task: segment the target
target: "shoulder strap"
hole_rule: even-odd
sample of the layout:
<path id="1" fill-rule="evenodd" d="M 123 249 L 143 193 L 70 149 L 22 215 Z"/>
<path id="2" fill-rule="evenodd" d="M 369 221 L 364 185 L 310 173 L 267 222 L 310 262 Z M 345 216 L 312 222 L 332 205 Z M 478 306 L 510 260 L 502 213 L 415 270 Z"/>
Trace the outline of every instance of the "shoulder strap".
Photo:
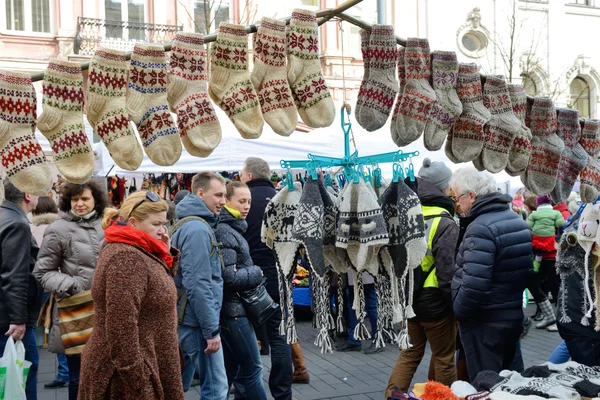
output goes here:
<path id="1" fill-rule="evenodd" d="M 173 228 L 171 234 L 171 238 L 179 228 L 186 223 L 192 221 L 199 221 L 203 223 L 209 230 L 210 235 L 212 243 L 212 249 L 210 255 L 212 256 L 215 250 L 219 248 L 222 245 L 219 243 L 217 243 L 214 233 L 213 228 L 203 218 L 196 216 L 188 216 L 178 221 Z"/>

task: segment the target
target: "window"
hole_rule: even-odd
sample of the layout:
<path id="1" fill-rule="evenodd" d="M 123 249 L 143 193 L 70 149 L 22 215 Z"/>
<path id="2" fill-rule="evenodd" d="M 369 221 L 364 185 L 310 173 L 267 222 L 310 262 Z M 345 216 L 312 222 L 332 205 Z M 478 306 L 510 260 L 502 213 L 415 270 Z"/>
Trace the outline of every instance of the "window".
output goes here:
<path id="1" fill-rule="evenodd" d="M 538 93 L 538 89 L 535 81 L 530 75 L 526 74 L 522 76 L 522 83 L 527 95 L 534 96 Z"/>
<path id="2" fill-rule="evenodd" d="M 225 0 L 198 0 L 193 2 L 194 8 L 194 26 L 195 32 L 205 34 L 216 31 L 220 23 L 224 21 L 226 22 L 230 20 L 230 10 L 229 1 Z"/>
<path id="3" fill-rule="evenodd" d="M 481 30 L 470 30 L 463 33 L 460 37 L 460 43 L 459 47 L 463 53 L 469 57 L 474 58 L 480 58 L 484 56 L 489 42 L 487 36 L 485 32 Z"/>
<path id="4" fill-rule="evenodd" d="M 596 0 L 572 0 L 568 3 L 573 4 L 585 6 L 595 7 L 595 4 Z"/>
<path id="5" fill-rule="evenodd" d="M 319 5 L 319 0 L 301 0 L 301 5 L 303 6 L 314 7 L 318 7 Z"/>
<path id="6" fill-rule="evenodd" d="M 346 12 L 356 18 L 371 24 L 377 23 L 377 5 L 376 0 L 364 0 L 363 2 L 356 5 Z M 360 28 L 345 22 L 342 26 L 347 36 L 346 37 L 344 45 L 344 50 L 350 52 L 348 53 L 354 56 L 359 56 L 361 53 L 361 45 Z"/>
<path id="7" fill-rule="evenodd" d="M 51 33 L 51 0 L 4 0 L 5 18 L 5 28 L 8 30 L 47 33 Z M 0 4 L 3 2 L 0 0 Z"/>
<path id="8" fill-rule="evenodd" d="M 125 21 L 132 23 L 142 23 L 146 22 L 146 0 L 105 0 L 105 20 L 114 22 Z M 145 41 L 145 29 L 131 27 L 125 31 L 121 25 L 116 23 L 107 25 L 106 30 L 106 37 L 111 38 L 115 38 L 129 40 L 136 40 Z"/>
<path id="9" fill-rule="evenodd" d="M 581 117 L 586 118 L 590 118 L 590 112 L 591 100 L 590 89 L 589 85 L 585 79 L 579 76 L 578 76 L 571 82 L 570 89 L 570 102 L 569 107 L 579 110 Z"/>

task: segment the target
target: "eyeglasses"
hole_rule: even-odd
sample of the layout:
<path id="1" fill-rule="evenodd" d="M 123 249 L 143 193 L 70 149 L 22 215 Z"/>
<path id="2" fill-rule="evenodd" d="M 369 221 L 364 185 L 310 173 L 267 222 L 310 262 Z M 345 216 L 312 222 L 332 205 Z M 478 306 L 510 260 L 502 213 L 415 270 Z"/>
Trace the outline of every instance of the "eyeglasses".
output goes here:
<path id="1" fill-rule="evenodd" d="M 130 212 L 129 215 L 130 217 L 136 209 L 147 200 L 153 202 L 158 202 L 162 199 L 155 193 L 150 191 L 148 191 L 145 198 L 134 206 Z"/>
<path id="2" fill-rule="evenodd" d="M 464 193 L 458 196 L 459 197 L 452 198 L 453 201 L 456 205 L 460 199 L 461 198 L 466 195 L 470 194 L 470 192 L 466 192 L 468 193 Z"/>

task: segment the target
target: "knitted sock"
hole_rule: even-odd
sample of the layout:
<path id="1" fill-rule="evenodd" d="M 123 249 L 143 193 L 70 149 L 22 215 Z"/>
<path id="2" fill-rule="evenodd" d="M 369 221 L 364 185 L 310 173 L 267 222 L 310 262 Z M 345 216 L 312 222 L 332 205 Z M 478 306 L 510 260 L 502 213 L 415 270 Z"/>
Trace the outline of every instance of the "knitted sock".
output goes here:
<path id="1" fill-rule="evenodd" d="M 361 115 L 358 120 L 361 125 L 369 132 L 377 130 L 384 126 L 388 119 L 392 110 L 394 99 L 398 91 L 398 83 L 395 76 L 396 71 L 397 51 L 396 39 L 394 33 L 394 29 L 392 25 L 374 25 L 370 36 L 369 49 L 369 75 L 365 96 L 365 102 L 360 111 Z"/>
<path id="2" fill-rule="evenodd" d="M 514 113 L 521 122 L 521 127 L 514 139 L 512 147 L 510 148 L 507 166 L 505 170 L 510 176 L 519 176 L 525 172 L 528 164 L 531 148 L 531 131 L 525 124 L 525 115 L 527 107 L 527 95 L 522 86 L 513 84 L 508 85 L 509 94 Z"/>
<path id="3" fill-rule="evenodd" d="M 391 132 L 392 138 L 396 143 L 396 139 L 394 132 L 394 127 L 398 118 L 400 115 L 400 108 L 402 101 L 402 97 L 406 83 L 406 78 L 405 55 L 406 51 L 404 47 L 399 47 L 398 52 L 397 67 L 397 71 L 399 87 L 398 93 L 396 97 L 394 108 L 392 112 Z"/>
<path id="4" fill-rule="evenodd" d="M 97 132 L 116 164 L 122 169 L 135 170 L 140 166 L 143 159 L 143 151 L 130 125 L 126 105 L 127 75 L 127 62 L 124 51 L 100 48 L 95 53 L 90 63 L 86 99 L 86 112 L 87 118 L 93 128 Z"/>
<path id="5" fill-rule="evenodd" d="M 564 146 L 563 142 L 556 133 L 557 125 L 556 112 L 552 101 L 548 98 L 535 98 L 533 104 L 531 113 L 532 149 L 530 157 L 529 164 L 525 173 L 521 178 L 526 187 L 538 196 L 540 196 L 550 193 L 555 187 L 557 178 L 560 159 Z"/>
<path id="6" fill-rule="evenodd" d="M 521 128 L 521 122 L 514 114 L 507 86 L 503 77 L 488 75 L 484 88 L 483 93 L 484 106 L 490 111 L 491 115 L 490 121 L 484 126 L 485 141 L 481 156 L 484 168 L 492 173 L 497 173 L 503 170 L 507 166 L 510 149 L 517 133 Z"/>
<path id="7" fill-rule="evenodd" d="M 50 61 L 44 75 L 43 86 L 43 111 L 38 120 L 38 128 L 50 142 L 54 155 L 54 162 L 58 170 L 69 182 L 80 184 L 85 182 L 92 176 L 95 165 L 95 159 L 93 151 L 85 132 L 83 121 L 83 107 L 84 103 L 83 80 L 80 64 L 76 62 L 62 61 L 55 59 Z"/>
<path id="8" fill-rule="evenodd" d="M 583 123 L 581 142 L 582 146 L 588 155 L 588 162 L 586 166 L 580 173 L 580 192 L 581 198 L 584 203 L 591 203 L 597 199 L 600 189 L 600 165 L 597 158 L 600 151 L 600 120 L 590 119 L 585 119 Z"/>
<path id="9" fill-rule="evenodd" d="M 444 148 L 446 157 L 452 162 L 456 164 L 462 163 L 454 156 L 453 149 L 453 127 L 451 127 L 448 133 L 448 134 Z"/>
<path id="10" fill-rule="evenodd" d="M 170 58 L 170 80 L 167 93 L 167 97 L 170 107 L 177 113 L 177 123 L 181 140 L 188 153 L 194 156 L 203 157 L 209 156 L 220 143 L 222 135 L 221 128 L 212 104 L 208 98 L 206 68 L 206 53 L 203 36 L 195 33 L 186 33 L 178 32 L 174 41 Z"/>
<path id="11" fill-rule="evenodd" d="M 52 184 L 52 173 L 48 162 L 39 143 L 35 138 L 36 102 L 36 93 L 31 81 L 29 74 L 6 71 L 0 71 L 0 149 L 3 167 L 7 174 L 10 181 L 22 192 L 41 196 L 45 196 L 50 192 Z"/>
<path id="12" fill-rule="evenodd" d="M 361 51 L 363 60 L 363 64 L 364 68 L 363 76 L 357 97 L 357 100 L 354 114 L 355 118 L 359 125 L 363 126 L 361 118 L 361 111 L 363 107 L 367 100 L 367 89 L 370 70 L 369 68 L 370 64 L 370 56 L 369 45 L 371 32 L 362 28 L 359 33 L 361 37 Z"/>
<path id="13" fill-rule="evenodd" d="M 181 156 L 182 147 L 177 128 L 169 110 L 167 102 L 167 71 L 165 53 L 163 46 L 137 43 L 134 48 L 130 64 L 128 89 L 127 94 L 127 107 L 130 118 L 136 125 L 145 151 L 152 162 L 161 166 L 169 166 L 175 164 Z"/>
<path id="14" fill-rule="evenodd" d="M 208 91 L 210 98 L 225 111 L 243 138 L 248 139 L 255 139 L 261 136 L 264 123 L 257 94 L 249 77 L 247 56 L 248 42 L 248 35 L 245 31 L 245 26 L 221 22 L 219 26 L 216 43 L 212 46 L 211 69 Z"/>
<path id="15" fill-rule="evenodd" d="M 581 128 L 579 122 L 579 115 L 578 111 L 564 108 L 558 108 L 557 113 L 558 129 L 556 134 L 563 140 L 565 147 L 562 153 L 558 170 L 558 178 L 554 189 L 551 194 L 553 201 L 557 204 L 567 201 L 567 200 L 580 173 L 587 164 L 588 160 L 588 155 L 579 143 L 581 136 Z"/>
<path id="16" fill-rule="evenodd" d="M 436 95 L 436 100 L 434 104 L 428 121 L 425 126 L 424 137 L 424 142 L 425 148 L 431 151 L 436 151 L 441 149 L 450 129 L 462 112 L 462 105 L 458 97 L 456 90 L 458 75 L 458 63 L 456 53 L 447 51 L 434 51 L 432 55 L 432 65 L 433 85 Z"/>
<path id="17" fill-rule="evenodd" d="M 318 53 L 318 27 L 315 12 L 301 9 L 294 9 L 290 21 L 290 27 L 287 37 L 288 79 L 300 116 L 305 124 L 313 128 L 326 127 L 330 126 L 335 118 L 335 106 L 322 74 Z"/>
<path id="18" fill-rule="evenodd" d="M 478 71 L 477 65 L 473 63 L 466 64 L 460 63 L 459 68 L 457 87 L 458 96 L 463 106 L 463 111 L 460 117 L 456 121 L 453 128 L 452 147 L 452 152 L 457 160 L 461 162 L 467 162 L 475 160 L 482 153 L 484 142 L 484 126 L 487 124 L 491 117 L 490 111 L 484 106 L 483 102 L 481 81 Z"/>
<path id="19" fill-rule="evenodd" d="M 400 147 L 406 146 L 419 138 L 423 132 L 425 125 L 428 120 L 432 107 L 436 99 L 436 94 L 429 82 L 431 75 L 431 65 L 429 44 L 427 39 L 408 38 L 405 53 L 406 79 L 406 85 L 403 90 L 402 99 L 397 119 L 392 126 L 392 132 L 395 143 Z"/>
<path id="20" fill-rule="evenodd" d="M 254 68 L 251 74 L 251 80 L 258 94 L 264 119 L 275 132 L 281 135 L 288 136 L 295 130 L 298 118 L 291 91 L 287 79 L 285 63 L 286 59 L 285 55 L 286 43 L 285 22 L 274 19 L 263 17 L 257 33 L 254 38 Z"/>

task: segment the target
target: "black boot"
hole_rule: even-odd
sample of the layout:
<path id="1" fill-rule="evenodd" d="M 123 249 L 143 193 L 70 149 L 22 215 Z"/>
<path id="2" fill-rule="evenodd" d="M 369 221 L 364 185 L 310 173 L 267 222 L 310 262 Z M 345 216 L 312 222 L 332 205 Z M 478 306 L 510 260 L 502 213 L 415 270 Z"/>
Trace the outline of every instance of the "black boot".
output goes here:
<path id="1" fill-rule="evenodd" d="M 532 319 L 537 322 L 541 321 L 544 317 L 544 314 L 543 314 L 539 304 L 540 303 L 536 303 L 536 312 Z"/>

